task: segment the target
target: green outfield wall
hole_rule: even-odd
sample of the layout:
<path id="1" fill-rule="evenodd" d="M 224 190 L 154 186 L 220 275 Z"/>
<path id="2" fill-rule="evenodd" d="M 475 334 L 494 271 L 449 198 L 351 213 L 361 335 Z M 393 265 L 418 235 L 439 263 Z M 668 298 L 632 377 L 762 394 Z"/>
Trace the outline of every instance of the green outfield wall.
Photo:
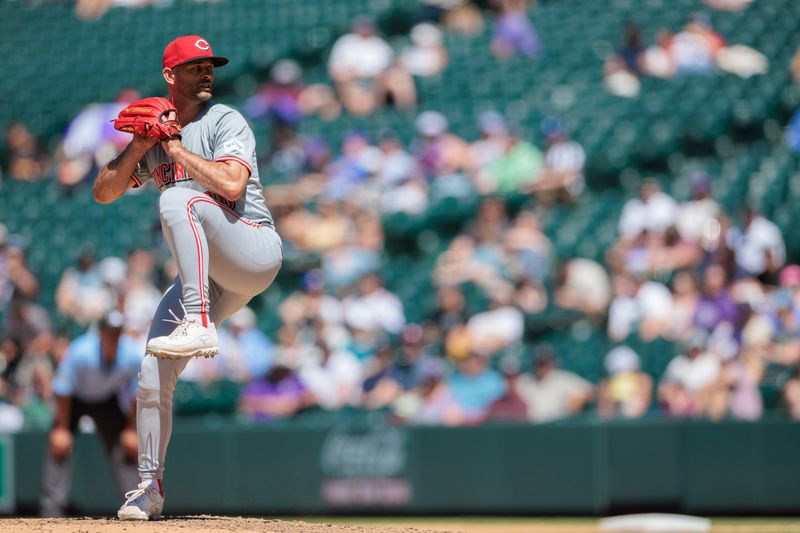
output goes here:
<path id="1" fill-rule="evenodd" d="M 603 514 L 625 510 L 665 510 L 701 514 L 800 514 L 800 425 L 786 421 L 715 424 L 658 420 L 629 423 L 571 422 L 544 426 L 498 425 L 465 428 L 399 427 L 366 425 L 244 426 L 233 421 L 212 420 L 177 423 L 169 452 L 165 485 L 169 513 L 223 513 L 252 514 L 377 512 L 396 514 L 444 513 Z M 84 433 L 76 441 L 72 497 L 74 511 L 86 514 L 109 514 L 120 504 L 101 445 L 94 435 Z M 15 501 L 5 512 L 30 513 L 36 509 L 46 437 L 44 433 L 22 433 L 0 441 L 0 454 L 11 467 L 11 483 L 1 489 Z"/>

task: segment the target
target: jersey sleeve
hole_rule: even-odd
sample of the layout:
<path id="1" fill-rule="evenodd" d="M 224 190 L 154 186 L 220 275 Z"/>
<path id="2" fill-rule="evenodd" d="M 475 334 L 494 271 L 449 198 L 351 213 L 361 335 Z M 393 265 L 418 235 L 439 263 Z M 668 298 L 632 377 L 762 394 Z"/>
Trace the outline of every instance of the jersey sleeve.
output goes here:
<path id="1" fill-rule="evenodd" d="M 72 396 L 74 392 L 76 367 L 75 363 L 76 357 L 73 344 L 67 351 L 57 368 L 53 379 L 52 390 L 55 395 L 68 397 Z"/>
<path id="2" fill-rule="evenodd" d="M 216 126 L 217 130 L 213 148 L 213 161 L 235 161 L 244 166 L 251 175 L 253 171 L 255 148 L 255 140 L 253 132 L 242 115 L 232 110 L 221 116 Z"/>
<path id="3" fill-rule="evenodd" d="M 135 181 L 134 189 L 140 187 L 148 180 L 152 177 L 147 165 L 146 156 L 140 160 L 132 173 L 130 177 Z"/>

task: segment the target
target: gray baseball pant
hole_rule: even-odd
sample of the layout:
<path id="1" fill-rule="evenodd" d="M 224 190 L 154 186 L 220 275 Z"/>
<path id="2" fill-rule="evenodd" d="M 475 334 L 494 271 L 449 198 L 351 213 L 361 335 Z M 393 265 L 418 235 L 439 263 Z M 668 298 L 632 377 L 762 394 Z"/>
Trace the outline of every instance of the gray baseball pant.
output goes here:
<path id="1" fill-rule="evenodd" d="M 169 334 L 176 326 L 166 320 L 171 318 L 170 309 L 179 319 L 183 317 L 182 301 L 187 312 L 200 314 L 218 326 L 229 316 L 244 306 L 255 296 L 266 290 L 276 277 L 283 258 L 281 239 L 272 227 L 257 225 L 240 218 L 207 196 L 190 189 L 175 187 L 162 192 L 159 204 L 163 232 L 178 266 L 179 276 L 162 297 L 149 331 L 148 339 Z M 162 479 L 165 457 L 172 430 L 172 399 L 178 377 L 188 363 L 188 359 L 162 359 L 146 355 L 142 362 L 137 393 L 137 429 L 139 440 L 139 474 L 144 479 Z"/>

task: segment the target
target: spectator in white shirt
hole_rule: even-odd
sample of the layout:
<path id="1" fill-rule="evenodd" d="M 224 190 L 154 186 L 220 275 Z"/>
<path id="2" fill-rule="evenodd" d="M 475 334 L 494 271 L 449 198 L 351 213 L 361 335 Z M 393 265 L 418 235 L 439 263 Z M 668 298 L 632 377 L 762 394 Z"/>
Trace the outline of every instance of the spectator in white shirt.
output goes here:
<path id="1" fill-rule="evenodd" d="M 321 407 L 328 410 L 334 410 L 357 403 L 360 392 L 362 379 L 362 368 L 356 356 L 344 348 L 324 337 L 331 337 L 323 333 L 317 341 L 315 349 L 305 359 L 299 368 L 298 375 L 302 383 L 314 396 Z"/>
<path id="2" fill-rule="evenodd" d="M 737 277 L 758 277 L 761 281 L 776 284 L 778 273 L 785 262 L 786 254 L 784 241 L 780 230 L 777 225 L 765 218 L 752 207 L 746 207 L 742 214 L 742 226 L 728 232 L 727 245 L 733 250 L 737 267 Z"/>
<path id="3" fill-rule="evenodd" d="M 721 211 L 717 202 L 711 197 L 711 184 L 710 177 L 706 174 L 701 172 L 692 177 L 692 199 L 680 205 L 676 221 L 676 226 L 682 238 L 686 241 L 692 243 L 701 242 L 705 233 L 718 227 L 717 217 Z"/>
<path id="4" fill-rule="evenodd" d="M 548 120 L 543 127 L 545 131 L 548 146 L 545 156 L 545 168 L 533 187 L 540 199 L 553 201 L 560 199 L 571 201 L 581 194 L 585 188 L 583 172 L 585 161 L 585 152 L 579 143 L 570 139 L 564 126 L 557 120 Z"/>
<path id="5" fill-rule="evenodd" d="M 491 356 L 521 341 L 524 330 L 524 315 L 519 309 L 510 304 L 511 295 L 501 290 L 497 290 L 490 294 L 490 309 L 473 315 L 468 321 L 467 327 L 473 351 L 483 356 Z"/>
<path id="6" fill-rule="evenodd" d="M 416 161 L 412 155 L 403 147 L 396 133 L 390 130 L 381 130 L 378 146 L 380 153 L 380 163 L 376 172 L 376 176 L 379 187 L 383 190 L 388 190 L 404 181 L 404 180 L 418 172 Z"/>
<path id="7" fill-rule="evenodd" d="M 653 281 L 642 282 L 631 277 L 623 275 L 617 275 L 613 280 L 615 296 L 609 308 L 608 333 L 613 340 L 623 340 L 636 329 L 643 339 L 650 339 L 668 334 L 672 320 L 672 296 L 668 288 L 663 284 Z"/>
<path id="8" fill-rule="evenodd" d="M 374 23 L 369 17 L 359 17 L 352 23 L 352 32 L 341 36 L 334 44 L 330 54 L 328 66 L 331 77 L 336 81 L 356 79 L 374 79 L 381 74 L 390 66 L 394 53 L 388 43 L 376 34 L 376 28 Z"/>
<path id="9" fill-rule="evenodd" d="M 628 240 L 634 239 L 643 231 L 647 231 L 661 234 L 675 223 L 678 210 L 677 204 L 673 198 L 662 191 L 659 183 L 654 180 L 646 180 L 640 186 L 639 197 L 628 200 L 623 207 L 618 226 L 618 232 L 623 239 Z"/>
<path id="10" fill-rule="evenodd" d="M 425 22 L 415 25 L 411 30 L 410 35 L 411 45 L 403 50 L 401 54 L 402 65 L 412 74 L 420 77 L 425 77 L 437 75 L 446 67 L 448 60 L 448 53 L 442 42 L 443 38 L 441 30 L 433 24 Z"/>
<path id="11" fill-rule="evenodd" d="M 703 330 L 697 329 L 691 334 L 687 344 L 686 355 L 678 355 L 668 365 L 660 383 L 658 394 L 668 413 L 677 417 L 690 417 L 706 415 L 712 406 L 716 389 L 721 377 L 722 365 L 719 356 L 712 351 L 707 350 L 708 334 Z"/>
<path id="12" fill-rule="evenodd" d="M 613 278 L 613 286 L 614 296 L 610 304 L 608 312 L 608 324 L 607 329 L 609 337 L 613 340 L 619 341 L 624 339 L 633 332 L 640 319 L 640 312 L 637 305 L 635 297 L 638 288 L 636 282 L 629 276 L 620 273 Z"/>
<path id="13" fill-rule="evenodd" d="M 345 322 L 351 328 L 374 332 L 383 332 L 394 334 L 399 333 L 405 323 L 405 317 L 402 303 L 398 297 L 383 286 L 381 280 L 377 274 L 371 273 L 364 276 L 359 280 L 357 294 L 347 297 L 343 303 Z"/>
<path id="14" fill-rule="evenodd" d="M 539 423 L 552 421 L 576 415 L 581 412 L 593 396 L 593 387 L 588 381 L 572 372 L 557 368 L 555 352 L 551 346 L 543 345 L 537 349 L 533 362 L 532 373 L 519 376 L 516 382 L 517 392 L 526 404 L 530 421 Z"/>
<path id="15" fill-rule="evenodd" d="M 377 34 L 377 29 L 372 19 L 366 16 L 360 16 L 353 21 L 352 32 L 341 36 L 334 44 L 328 60 L 328 70 L 344 106 L 352 113 L 358 115 L 368 115 L 383 103 L 382 99 L 389 93 L 397 107 L 413 107 L 417 101 L 413 81 L 407 71 L 402 67 L 394 64 L 394 52 L 389 44 Z"/>
<path id="16" fill-rule="evenodd" d="M 379 142 L 380 154 L 380 164 L 376 174 L 377 185 L 381 195 L 380 200 L 382 213 L 403 213 L 416 214 L 424 212 L 428 207 L 428 184 L 421 176 L 415 158 L 406 151 L 395 134 L 390 131 L 383 131 Z"/>
<path id="17" fill-rule="evenodd" d="M 560 266 L 556 275 L 555 300 L 556 305 L 565 309 L 573 309 L 597 318 L 604 316 L 611 300 L 612 292 L 611 282 L 605 269 L 598 262 L 585 258 L 572 258 Z"/>
<path id="18" fill-rule="evenodd" d="M 678 212 L 678 205 L 672 197 L 662 191 L 658 181 L 648 179 L 641 184 L 638 198 L 631 198 L 624 205 L 618 223 L 619 238 L 610 251 L 609 260 L 612 271 L 622 271 L 636 275 L 647 275 L 655 265 L 651 264 L 652 251 L 659 248 L 669 240 L 665 238 L 668 230 L 675 224 Z"/>
<path id="19" fill-rule="evenodd" d="M 725 42 L 721 35 L 712 29 L 708 17 L 699 13 L 692 15 L 681 32 L 675 35 L 672 45 L 672 52 L 678 73 L 685 75 L 710 75 L 716 72 L 715 58 L 720 50 L 725 46 Z"/>
<path id="20" fill-rule="evenodd" d="M 704 0 L 705 4 L 712 8 L 725 11 L 735 11 L 747 8 L 752 4 L 754 0 Z"/>

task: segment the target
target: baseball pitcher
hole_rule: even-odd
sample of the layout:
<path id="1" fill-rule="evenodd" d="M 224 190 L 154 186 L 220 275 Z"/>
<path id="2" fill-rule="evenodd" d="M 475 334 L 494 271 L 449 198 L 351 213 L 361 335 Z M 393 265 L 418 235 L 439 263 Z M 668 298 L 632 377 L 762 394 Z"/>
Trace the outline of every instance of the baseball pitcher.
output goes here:
<path id="1" fill-rule="evenodd" d="M 162 72 L 171 100 L 152 97 L 135 102 L 120 113 L 114 127 L 134 134 L 133 140 L 118 157 L 101 169 L 94 185 L 94 198 L 101 203 L 110 203 L 151 178 L 160 191 L 159 209 L 163 233 L 178 266 L 179 276 L 161 299 L 150 330 L 137 391 L 137 424 L 140 482 L 137 489 L 126 494 L 126 500 L 118 512 L 120 520 L 148 520 L 161 514 L 164 501 L 162 481 L 166 452 L 172 428 L 172 397 L 178 376 L 192 357 L 215 355 L 218 351 L 217 325 L 271 285 L 282 263 L 282 245 L 264 199 L 258 175 L 254 135 L 240 112 L 211 100 L 215 68 L 228 64 L 228 59 L 214 55 L 209 42 L 197 35 L 179 37 L 165 47 Z"/>

